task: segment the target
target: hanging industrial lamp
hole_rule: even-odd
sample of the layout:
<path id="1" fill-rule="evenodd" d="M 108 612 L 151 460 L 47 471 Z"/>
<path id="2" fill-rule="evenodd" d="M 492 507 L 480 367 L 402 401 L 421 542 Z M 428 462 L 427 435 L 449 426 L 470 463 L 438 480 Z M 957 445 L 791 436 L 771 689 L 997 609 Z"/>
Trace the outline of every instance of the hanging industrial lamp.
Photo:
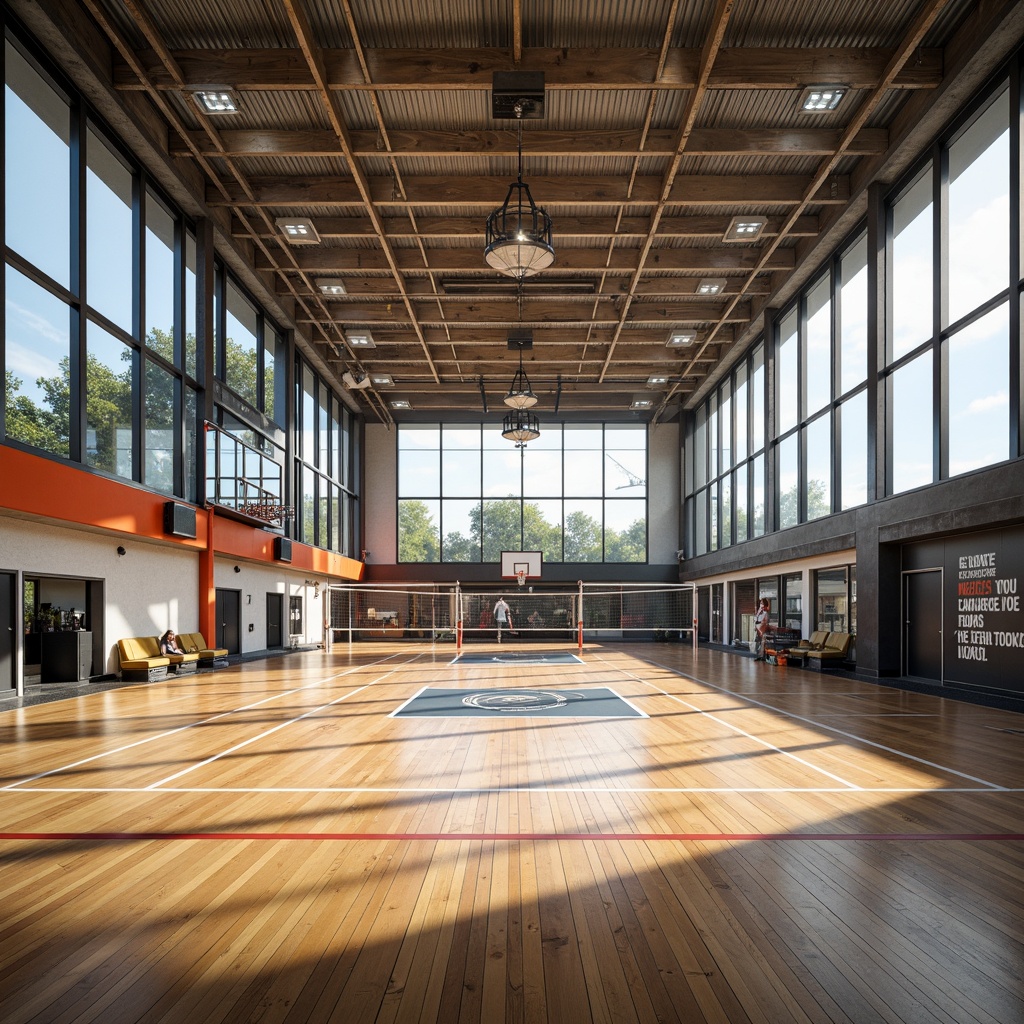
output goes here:
<path id="1" fill-rule="evenodd" d="M 507 440 L 516 441 L 516 448 L 523 448 L 527 442 L 534 440 L 540 436 L 540 424 L 536 416 L 529 412 L 520 409 L 506 415 L 503 420 L 502 436 Z"/>
<path id="2" fill-rule="evenodd" d="M 522 351 L 524 346 L 520 346 L 519 351 L 519 364 L 508 391 L 503 400 L 506 405 L 514 409 L 522 410 L 533 407 L 538 401 L 537 396 L 533 393 L 531 384 L 523 367 Z M 515 343 L 510 339 L 510 346 Z M 530 339 L 532 344 L 532 335 Z"/>
<path id="3" fill-rule="evenodd" d="M 486 222 L 486 244 L 484 254 L 487 264 L 504 274 L 521 280 L 549 267 L 554 261 L 550 216 L 535 204 L 528 185 L 522 181 L 522 119 L 527 101 L 516 101 L 513 108 L 517 122 L 518 180 L 511 184 L 503 205 L 491 213 Z"/>

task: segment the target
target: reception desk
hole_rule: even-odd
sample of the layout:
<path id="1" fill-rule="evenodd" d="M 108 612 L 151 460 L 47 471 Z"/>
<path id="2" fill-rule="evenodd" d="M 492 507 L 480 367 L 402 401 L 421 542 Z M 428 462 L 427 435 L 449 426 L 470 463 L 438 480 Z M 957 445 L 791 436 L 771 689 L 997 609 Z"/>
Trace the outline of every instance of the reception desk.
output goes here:
<path id="1" fill-rule="evenodd" d="M 89 631 L 67 631 L 69 632 L 38 633 L 40 645 L 40 682 L 45 683 L 87 681 L 93 673 L 93 634 Z"/>

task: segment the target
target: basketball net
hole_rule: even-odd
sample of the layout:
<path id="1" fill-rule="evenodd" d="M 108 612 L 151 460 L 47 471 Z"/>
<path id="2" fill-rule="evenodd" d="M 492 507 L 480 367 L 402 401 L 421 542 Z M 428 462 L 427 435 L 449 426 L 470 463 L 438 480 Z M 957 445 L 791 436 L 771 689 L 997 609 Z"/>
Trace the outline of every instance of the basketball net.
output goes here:
<path id="1" fill-rule="evenodd" d="M 525 580 L 526 576 L 525 571 L 519 569 L 516 573 L 517 585 L 522 588 L 525 584 Z"/>

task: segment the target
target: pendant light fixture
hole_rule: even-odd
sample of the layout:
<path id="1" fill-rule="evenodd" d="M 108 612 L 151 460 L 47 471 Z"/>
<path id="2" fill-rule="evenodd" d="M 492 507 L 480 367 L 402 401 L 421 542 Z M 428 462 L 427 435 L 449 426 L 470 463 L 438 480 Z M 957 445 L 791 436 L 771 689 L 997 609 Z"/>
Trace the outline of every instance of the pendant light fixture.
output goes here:
<path id="1" fill-rule="evenodd" d="M 537 417 L 528 411 L 518 410 L 506 415 L 503 420 L 502 436 L 507 440 L 516 441 L 516 448 L 523 448 L 527 442 L 534 440 L 540 436 L 540 426 Z"/>
<path id="2" fill-rule="evenodd" d="M 484 255 L 488 265 L 504 274 L 521 280 L 549 267 L 554 261 L 550 216 L 535 204 L 528 185 L 522 181 L 522 119 L 529 105 L 529 100 L 517 100 L 512 107 L 517 123 L 518 180 L 511 184 L 503 205 L 491 213 L 486 222 L 486 243 Z"/>

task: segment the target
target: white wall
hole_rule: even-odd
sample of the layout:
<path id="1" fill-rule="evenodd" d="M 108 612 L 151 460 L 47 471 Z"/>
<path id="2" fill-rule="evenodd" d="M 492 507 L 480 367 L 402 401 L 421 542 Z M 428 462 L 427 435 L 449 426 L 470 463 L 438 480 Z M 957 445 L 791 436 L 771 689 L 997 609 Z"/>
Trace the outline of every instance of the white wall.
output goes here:
<path id="1" fill-rule="evenodd" d="M 0 567 L 35 575 L 103 580 L 105 607 L 103 633 L 106 645 L 105 673 L 118 670 L 116 643 L 122 637 L 160 634 L 169 627 L 186 632 L 198 629 L 198 555 L 175 546 L 144 542 L 136 539 L 104 535 L 5 517 L 0 519 Z M 116 554 L 119 544 L 127 550 L 123 557 Z M 98 624 L 92 623 L 94 633 Z"/>
<path id="2" fill-rule="evenodd" d="M 679 548 L 680 494 L 680 427 L 678 422 L 657 424 L 649 430 L 648 495 L 648 558 L 651 565 L 678 564 L 676 552 Z"/>
<path id="3" fill-rule="evenodd" d="M 651 564 L 677 564 L 676 552 L 679 547 L 680 493 L 680 428 L 677 422 L 658 425 L 649 431 L 648 509 L 649 559 Z M 366 511 L 365 540 L 369 563 L 393 564 L 397 562 L 397 429 L 389 430 L 382 424 L 367 424 L 365 431 L 366 455 L 365 507 Z"/>
<path id="4" fill-rule="evenodd" d="M 367 563 L 390 564 L 397 563 L 397 427 L 390 430 L 382 424 L 367 424 L 365 428 L 365 483 L 364 506 L 365 511 L 364 546 L 368 553 L 366 559 Z"/>
<path id="5" fill-rule="evenodd" d="M 116 642 L 123 637 L 161 635 L 168 627 L 184 633 L 199 630 L 199 552 L 180 546 L 0 517 L 0 569 L 57 578 L 45 584 L 43 599 L 65 608 L 82 589 L 80 584 L 61 583 L 59 578 L 101 580 L 104 586 L 104 619 L 105 665 L 95 669 L 109 674 L 119 670 Z M 284 567 L 220 559 L 215 562 L 215 587 L 241 591 L 241 653 L 266 650 L 266 592 L 284 593 L 283 643 L 289 645 L 288 596 L 303 595 L 303 631 L 297 643 L 314 644 L 323 642 L 327 579 L 297 571 L 290 574 Z M 90 622 L 93 632 L 98 632 L 100 623 Z M 68 602 L 60 601 L 60 592 L 68 594 Z M 125 548 L 125 556 L 117 555 L 118 546 Z"/>
<path id="6" fill-rule="evenodd" d="M 303 596 L 303 630 L 296 643 L 303 645 L 321 643 L 324 638 L 324 619 L 327 608 L 325 601 L 328 579 L 311 574 L 294 573 L 282 576 L 282 567 L 218 558 L 215 563 L 214 582 L 216 588 L 240 592 L 240 645 L 242 653 L 267 650 L 266 593 L 284 594 L 283 607 L 282 642 L 287 647 L 291 641 L 289 622 L 289 598 L 294 595 Z M 236 564 L 240 570 L 237 574 L 233 569 Z M 212 644 L 214 638 L 206 637 L 207 641 Z"/>

